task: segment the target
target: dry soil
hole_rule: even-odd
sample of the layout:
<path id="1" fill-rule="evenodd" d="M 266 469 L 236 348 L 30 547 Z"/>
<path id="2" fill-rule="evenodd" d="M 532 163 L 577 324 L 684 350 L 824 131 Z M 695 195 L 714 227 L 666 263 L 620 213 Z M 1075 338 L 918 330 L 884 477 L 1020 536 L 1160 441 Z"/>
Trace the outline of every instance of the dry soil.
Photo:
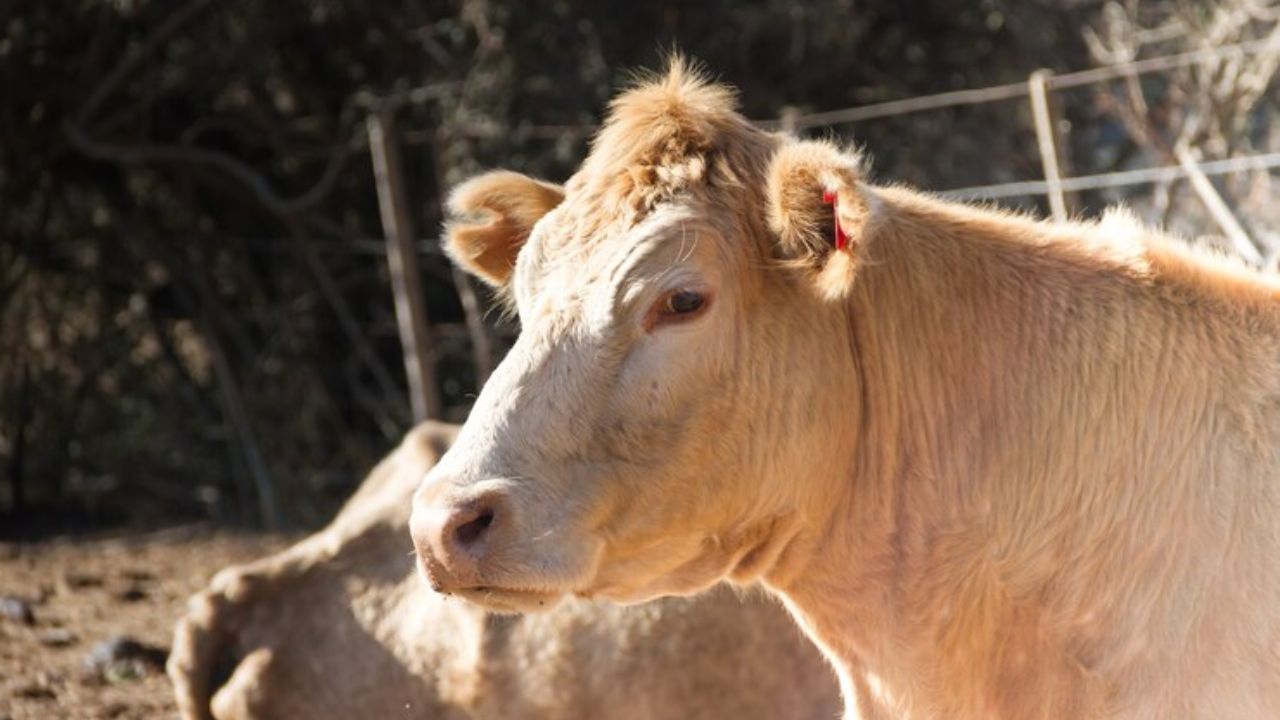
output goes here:
<path id="1" fill-rule="evenodd" d="M 41 720 L 93 718 L 134 719 L 172 718 L 176 716 L 169 685 L 157 660 L 169 649 L 173 624 L 185 606 L 186 598 L 205 585 L 220 568 L 271 553 L 287 544 L 285 537 L 220 533 L 198 528 L 94 541 L 55 540 L 34 544 L 0 544 L 0 598 L 16 598 L 28 604 L 34 622 L 0 612 L 0 720 Z M 120 635 L 157 650 L 130 660 L 94 664 L 88 659 L 101 644 Z M 21 607 L 9 602 L 10 613 Z"/>

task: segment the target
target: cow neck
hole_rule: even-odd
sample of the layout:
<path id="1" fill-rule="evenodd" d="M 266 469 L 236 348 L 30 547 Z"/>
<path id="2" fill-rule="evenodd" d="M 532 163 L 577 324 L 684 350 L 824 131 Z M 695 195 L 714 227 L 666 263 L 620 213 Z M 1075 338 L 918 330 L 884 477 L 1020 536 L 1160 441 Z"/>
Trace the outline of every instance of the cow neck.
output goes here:
<path id="1" fill-rule="evenodd" d="M 951 588 L 937 577 L 938 570 L 959 563 L 978 562 L 989 549 L 990 508 L 974 507 L 973 497 L 993 497 L 989 465 L 1030 434 L 1048 429 L 1022 427 L 1020 413 L 1048 369 L 1018 359 L 1052 357 L 1061 346 L 1064 326 L 1080 334 L 1081 308 L 1105 299 L 1082 296 L 1106 286 L 1092 287 L 1099 268 L 1081 268 L 1071 256 L 1057 261 L 1045 246 L 990 240 L 990 233 L 1027 232 L 1027 224 L 994 217 L 989 224 L 974 221 L 973 213 L 935 202 L 896 191 L 886 194 L 879 233 L 859 251 L 867 253 L 849 301 L 851 360 L 847 371 L 857 375 L 861 414 L 850 431 L 856 438 L 851 477 L 835 479 L 838 500 L 819 496 L 808 511 L 812 536 L 799 538 L 789 572 L 766 579 L 837 668 L 846 693 L 871 678 L 882 699 L 900 708 L 939 706 L 926 698 L 913 698 L 913 688 L 948 685 L 957 677 L 979 677 L 967 669 L 952 667 L 932 640 L 950 631 Z M 974 573 L 974 598 L 1003 588 L 980 586 L 996 577 Z M 1114 286 L 1126 285 L 1122 270 L 1116 271 Z M 963 690 L 980 694 L 977 679 Z"/>

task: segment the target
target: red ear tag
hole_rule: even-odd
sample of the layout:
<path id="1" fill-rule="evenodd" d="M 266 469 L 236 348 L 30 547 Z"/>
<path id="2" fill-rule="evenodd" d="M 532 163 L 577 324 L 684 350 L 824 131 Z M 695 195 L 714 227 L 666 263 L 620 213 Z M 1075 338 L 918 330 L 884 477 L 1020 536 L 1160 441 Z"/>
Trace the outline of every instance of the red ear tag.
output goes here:
<path id="1" fill-rule="evenodd" d="M 849 239 L 842 227 L 840 222 L 838 208 L 838 196 L 836 192 L 831 190 L 824 190 L 823 195 L 823 199 L 824 203 L 833 205 L 834 245 L 836 250 L 843 250 L 847 248 L 849 243 Z"/>

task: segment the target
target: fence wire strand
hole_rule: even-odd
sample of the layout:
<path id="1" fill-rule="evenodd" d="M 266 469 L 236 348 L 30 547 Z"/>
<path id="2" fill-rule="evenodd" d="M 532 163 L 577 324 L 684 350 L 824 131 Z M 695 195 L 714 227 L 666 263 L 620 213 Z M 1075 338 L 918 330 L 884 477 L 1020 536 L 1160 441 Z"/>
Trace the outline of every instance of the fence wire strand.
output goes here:
<path id="1" fill-rule="evenodd" d="M 1107 189 L 1186 178 L 1188 174 L 1180 165 L 1153 167 L 1064 178 L 1060 182 L 1063 192 Z M 941 196 L 959 200 L 970 199 L 997 199 L 1024 196 L 1045 195 L 1049 190 L 1049 185 L 1045 180 L 1011 182 L 938 191 Z M 1244 171 L 1269 170 L 1280 166 L 1280 152 L 1259 154 L 1202 162 L 1198 164 L 1205 175 L 1214 176 Z"/>
<path id="2" fill-rule="evenodd" d="M 951 107 L 980 104 L 1027 97 L 1030 91 L 1025 80 L 1006 84 L 937 93 L 831 110 L 800 114 L 788 118 L 789 129 L 799 130 L 828 127 Z M 1236 54 L 1251 55 L 1280 47 L 1280 39 L 1274 37 L 1110 65 L 1051 76 L 1047 83 L 1050 90 L 1069 89 L 1127 77 L 1181 68 Z M 516 129 L 534 138 L 553 139 L 568 134 L 590 134 L 600 127 L 595 124 L 575 125 L 530 125 Z M 778 118 L 754 120 L 756 124 L 767 129 L 779 129 L 782 123 Z M 476 130 L 476 134 L 483 135 L 485 131 Z"/>
<path id="3" fill-rule="evenodd" d="M 978 104 L 1025 97 L 1030 93 L 1026 82 L 1019 82 L 980 88 L 952 91 L 835 110 L 796 115 L 792 123 L 795 129 L 805 129 L 822 126 L 832 126 L 949 107 Z M 1271 37 L 1258 40 L 1110 65 L 1051 76 L 1047 83 L 1051 90 L 1068 89 L 1118 79 L 1132 75 L 1140 75 L 1180 68 L 1235 54 L 1250 55 L 1274 49 L 1280 42 Z"/>

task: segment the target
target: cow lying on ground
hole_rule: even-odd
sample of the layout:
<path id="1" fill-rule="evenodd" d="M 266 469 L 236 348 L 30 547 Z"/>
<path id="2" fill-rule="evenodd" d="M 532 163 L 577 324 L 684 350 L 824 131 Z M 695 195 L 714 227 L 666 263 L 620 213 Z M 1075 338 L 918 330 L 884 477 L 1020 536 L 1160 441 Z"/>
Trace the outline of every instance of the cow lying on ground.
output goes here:
<path id="1" fill-rule="evenodd" d="M 428 476 L 416 498 L 412 523 L 422 571 L 437 589 L 501 610 L 538 610 L 567 595 L 634 601 L 701 591 L 727 577 L 742 583 L 764 580 L 839 669 L 849 714 L 919 718 L 1278 718 L 1280 710 L 1280 284 L 1150 233 L 1124 217 L 1055 225 L 867 183 L 858 158 L 833 146 L 760 131 L 735 112 L 729 89 L 703 81 L 676 61 L 668 74 L 619 96 L 581 169 L 562 188 L 507 172 L 481 176 L 455 191 L 449 244 L 455 260 L 499 288 L 520 315 L 523 334 L 482 392 L 455 445 Z"/>
<path id="2" fill-rule="evenodd" d="M 581 602 L 564 604 L 547 614 L 524 617 L 501 616 L 433 594 L 414 574 L 406 527 L 412 490 L 454 437 L 454 427 L 424 423 L 377 467 L 330 526 L 278 555 L 221 572 L 208 589 L 192 599 L 189 614 L 179 622 L 169 668 L 183 719 L 348 720 L 356 718 L 491 719 L 670 718 L 832 718 L 840 705 L 831 669 L 774 601 L 722 590 L 703 598 L 632 608 Z"/>

